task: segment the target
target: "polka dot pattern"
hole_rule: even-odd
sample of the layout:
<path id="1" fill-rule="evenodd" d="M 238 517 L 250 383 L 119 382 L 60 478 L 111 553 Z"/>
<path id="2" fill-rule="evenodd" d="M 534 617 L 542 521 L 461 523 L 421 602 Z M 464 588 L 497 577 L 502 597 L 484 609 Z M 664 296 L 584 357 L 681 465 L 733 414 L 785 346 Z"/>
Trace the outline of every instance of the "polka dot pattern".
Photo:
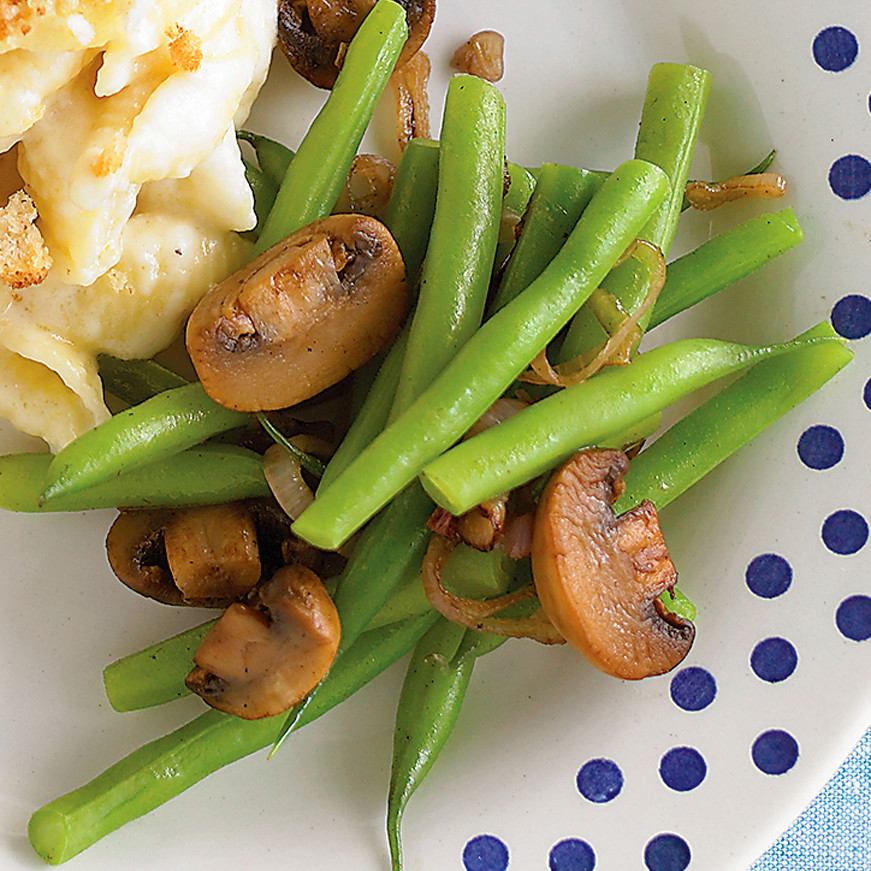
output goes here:
<path id="1" fill-rule="evenodd" d="M 792 675 L 798 665 L 798 655 L 793 645 L 785 639 L 778 637 L 772 637 L 759 642 L 751 653 L 750 661 L 752 670 L 761 680 L 771 683 L 777 683 L 785 680 Z"/>
<path id="2" fill-rule="evenodd" d="M 864 595 L 854 595 L 842 601 L 836 612 L 836 625 L 843 636 L 854 641 L 864 641 L 871 638 L 871 597 Z"/>
<path id="3" fill-rule="evenodd" d="M 792 568 L 785 558 L 772 552 L 756 556 L 749 564 L 745 573 L 745 578 L 748 588 L 758 597 L 770 599 L 783 595 L 789 588 L 792 582 Z"/>
<path id="4" fill-rule="evenodd" d="M 784 730 L 772 729 L 758 736 L 753 743 L 751 753 L 753 762 L 759 770 L 766 774 L 773 775 L 781 775 L 792 769 L 798 760 L 799 752 L 798 744 L 793 736 Z"/>
<path id="5" fill-rule="evenodd" d="M 495 836 L 483 834 L 473 838 L 467 842 L 463 851 L 463 864 L 466 871 L 505 871 L 509 864 L 509 850 L 503 841 Z"/>
<path id="6" fill-rule="evenodd" d="M 833 427 L 825 425 L 816 425 L 805 430 L 800 437 L 797 447 L 799 457 L 803 463 L 811 469 L 820 470 L 832 468 L 844 457 L 844 441 L 839 431 Z"/>
<path id="7" fill-rule="evenodd" d="M 840 555 L 850 555 L 859 551 L 867 541 L 869 532 L 868 525 L 864 517 L 856 511 L 849 509 L 844 509 L 833 513 L 826 518 L 823 524 L 821 535 L 826 547 L 833 552 Z"/>
<path id="8" fill-rule="evenodd" d="M 624 781 L 622 771 L 614 761 L 607 759 L 600 758 L 588 761 L 579 771 L 577 777 L 577 787 L 579 791 L 587 800 L 597 803 L 605 803 L 614 799 L 622 789 Z"/>
<path id="9" fill-rule="evenodd" d="M 658 835 L 647 843 L 644 853 L 645 867 L 650 871 L 684 871 L 691 862 L 691 853 L 690 848 L 686 841 L 678 835 L 668 833 Z"/>
<path id="10" fill-rule="evenodd" d="M 839 334 L 845 338 L 853 340 L 863 338 L 871 332 L 871 299 L 861 294 L 850 294 L 840 299 L 833 308 L 831 316 L 832 325 Z"/>
<path id="11" fill-rule="evenodd" d="M 549 856 L 549 871 L 593 871 L 596 864 L 595 850 L 585 840 L 570 838 L 560 842 L 551 849 Z"/>
<path id="12" fill-rule="evenodd" d="M 844 200 L 855 200 L 864 197 L 871 189 L 871 162 L 859 154 L 848 154 L 836 160 L 832 165 L 829 172 L 829 184 L 834 194 Z"/>
<path id="13" fill-rule="evenodd" d="M 674 790 L 682 792 L 689 791 L 699 786 L 705 778 L 707 773 L 707 765 L 702 755 L 696 749 L 689 747 L 677 747 L 670 750 L 662 757 L 659 768 L 660 776 L 665 785 Z"/>
<path id="14" fill-rule="evenodd" d="M 848 68 L 855 62 L 859 49 L 858 41 L 854 34 L 846 28 L 841 26 L 830 26 L 819 32 L 813 40 L 812 50 L 814 59 L 822 69 L 832 72 L 840 72 Z"/>
<path id="15" fill-rule="evenodd" d="M 704 668 L 693 666 L 682 669 L 672 678 L 670 686 L 670 694 L 673 701 L 679 708 L 688 711 L 699 711 L 708 707 L 715 699 L 717 690 L 715 677 Z"/>

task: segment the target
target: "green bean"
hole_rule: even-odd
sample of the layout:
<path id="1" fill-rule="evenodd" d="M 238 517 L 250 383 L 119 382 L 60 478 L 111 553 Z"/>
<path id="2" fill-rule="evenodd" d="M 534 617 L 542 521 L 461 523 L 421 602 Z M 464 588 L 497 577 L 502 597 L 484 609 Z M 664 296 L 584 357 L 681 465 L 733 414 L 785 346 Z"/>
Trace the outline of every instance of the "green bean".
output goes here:
<path id="1" fill-rule="evenodd" d="M 52 455 L 23 453 L 0 456 L 0 508 L 11 511 L 32 513 L 62 511 L 79 511 L 123 507 L 128 508 L 151 508 L 211 504 L 272 495 L 262 472 L 262 459 L 257 453 L 231 445 L 210 445 L 192 448 L 75 492 L 58 494 L 49 502 L 41 502 L 41 495 L 48 470 L 52 461 Z"/>
<path id="2" fill-rule="evenodd" d="M 251 190 L 254 202 L 254 209 L 257 220 L 253 233 L 254 237 L 261 230 L 269 213 L 273 206 L 278 189 L 278 185 L 264 172 L 243 158 L 243 162 L 245 177 Z"/>
<path id="3" fill-rule="evenodd" d="M 627 366 L 607 368 L 594 377 L 537 402 L 512 417 L 453 448 L 425 467 L 420 478 L 425 490 L 442 508 L 459 515 L 485 500 L 528 481 L 559 464 L 581 447 L 598 444 L 633 423 L 667 406 L 707 383 L 804 345 L 837 341 L 832 339 L 812 338 L 759 347 L 704 339 L 687 339 L 664 345 L 643 354 Z"/>
<path id="4" fill-rule="evenodd" d="M 625 163 L 608 179 L 590 203 L 561 251 L 534 283 L 481 327 L 425 392 L 361 453 L 328 488 L 324 488 L 293 525 L 297 535 L 328 550 L 339 545 L 417 475 L 423 466 L 456 441 L 486 409 L 504 391 L 541 348 L 547 344 L 599 283 L 664 197 L 668 185 L 661 169 L 634 159 Z"/>
<path id="5" fill-rule="evenodd" d="M 669 264 L 665 283 L 655 304 L 648 328 L 652 329 L 671 317 L 746 276 L 802 241 L 802 231 L 792 209 L 788 208 L 781 211 L 757 216 L 707 241 L 693 251 Z"/>
<path id="6" fill-rule="evenodd" d="M 294 156 L 294 152 L 285 145 L 261 134 L 245 130 L 240 130 L 236 132 L 237 139 L 250 143 L 256 155 L 259 169 L 273 185 L 275 189 L 282 183 L 288 168 Z"/>
<path id="7" fill-rule="evenodd" d="M 281 239 L 303 226 L 328 214 L 337 200 L 377 101 L 388 81 L 407 34 L 404 9 L 392 0 L 381 0 L 365 18 L 348 47 L 342 68 L 326 102 L 308 130 L 287 170 L 255 248 L 255 254 L 262 253 Z"/>
<path id="8" fill-rule="evenodd" d="M 183 682 L 193 667 L 192 657 L 207 633 L 217 621 L 210 620 L 113 662 L 103 670 L 103 681 L 107 698 L 114 710 L 124 712 L 143 709 L 165 703 L 191 693 Z"/>
<path id="9" fill-rule="evenodd" d="M 486 301 L 499 229 L 502 199 L 505 140 L 505 107 L 500 93 L 491 84 L 475 76 L 455 75 L 449 82 L 439 146 L 438 192 L 427 254 L 422 267 L 419 298 L 410 326 L 410 335 L 390 418 L 397 416 L 425 389 L 479 326 Z"/>
<path id="10" fill-rule="evenodd" d="M 523 219 L 523 228 L 490 308 L 491 313 L 497 311 L 513 299 L 541 273 L 563 245 L 595 192 L 601 187 L 604 178 L 598 174 L 582 169 L 556 164 L 544 164 Z"/>
<path id="11" fill-rule="evenodd" d="M 710 73 L 692 66 L 670 63 L 658 63 L 651 68 L 636 141 L 635 156 L 660 166 L 667 174 L 671 187 L 671 193 L 639 234 L 639 238 L 654 243 L 667 257 L 682 209 L 688 172 L 710 88 Z M 620 264 L 603 282 L 602 289 L 616 298 L 626 312 L 634 312 L 642 303 L 649 287 L 649 272 L 645 265 L 633 257 Z M 560 362 L 580 357 L 603 339 L 603 332 L 587 311 L 573 321 L 559 351 Z M 646 330 L 650 315 L 649 310 L 640 318 L 639 329 Z"/>
<path id="12" fill-rule="evenodd" d="M 106 391 L 131 405 L 138 404 L 163 391 L 183 386 L 189 383 L 186 379 L 154 360 L 147 359 L 124 360 L 108 355 L 99 355 L 98 360 L 99 374 Z"/>
<path id="13" fill-rule="evenodd" d="M 416 290 L 420 270 L 426 251 L 435 209 L 439 167 L 439 146 L 437 142 L 417 138 L 409 141 L 404 150 L 398 167 L 391 198 L 384 216 L 384 222 L 396 241 L 404 260 L 410 290 Z"/>
<path id="14" fill-rule="evenodd" d="M 387 830 L 393 871 L 402 871 L 400 832 L 402 816 L 408 800 L 431 768 L 452 731 L 473 671 L 475 656 L 466 656 L 453 661 L 466 634 L 465 628 L 441 618 L 417 644 L 408 668 L 398 704 L 394 732 L 393 757 L 387 807 Z"/>
<path id="15" fill-rule="evenodd" d="M 212 436 L 243 425 L 250 419 L 248 414 L 227 409 L 212 400 L 199 382 L 166 391 L 116 415 L 80 436 L 57 453 L 49 468 L 43 493 L 44 504 L 48 507 L 62 495 L 71 495 L 143 465 L 167 458 Z"/>
<path id="16" fill-rule="evenodd" d="M 671 194 L 641 232 L 639 237 L 657 245 L 666 256 L 670 248 L 682 207 L 689 168 L 711 84 L 711 77 L 707 71 L 692 66 L 665 62 L 655 64 L 650 70 L 635 149 L 635 157 L 655 163 L 667 173 L 671 187 Z"/>
<path id="17" fill-rule="evenodd" d="M 52 801 L 35 812 L 31 817 L 28 833 L 32 846 L 41 857 L 53 865 L 64 862 L 127 822 L 149 812 L 222 767 L 268 746 L 273 740 L 281 722 L 281 715 L 252 721 L 210 710 L 179 729 L 134 751 L 83 786 Z M 317 699 L 305 710 L 300 726 L 309 723 L 347 698 L 411 649 L 434 621 L 434 615 L 429 615 L 368 633 L 347 651 L 325 679 Z"/>
<path id="18" fill-rule="evenodd" d="M 813 339 L 839 338 L 829 323 L 823 322 L 801 335 L 791 350 L 781 356 L 758 363 L 740 378 L 733 382 L 675 424 L 631 461 L 625 491 L 614 507 L 617 512 L 626 510 L 644 499 L 649 499 L 660 510 L 727 458 L 822 386 L 853 358 L 852 351 L 839 340 L 811 343 Z"/>

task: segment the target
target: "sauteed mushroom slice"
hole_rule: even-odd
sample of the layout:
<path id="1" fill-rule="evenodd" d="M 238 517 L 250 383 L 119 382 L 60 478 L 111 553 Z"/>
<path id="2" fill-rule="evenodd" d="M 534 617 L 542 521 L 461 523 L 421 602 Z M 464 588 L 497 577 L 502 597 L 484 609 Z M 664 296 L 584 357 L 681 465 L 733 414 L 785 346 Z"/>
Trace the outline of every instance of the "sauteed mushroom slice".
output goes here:
<path id="1" fill-rule="evenodd" d="M 280 0 L 278 11 L 278 41 L 287 59 L 293 68 L 314 85 L 327 89 L 332 88 L 343 61 L 345 50 L 365 17 L 375 4 L 376 0 Z M 435 0 L 397 0 L 405 10 L 409 34 L 396 65 L 400 67 L 416 53 L 428 36 L 435 14 Z"/>
<path id="2" fill-rule="evenodd" d="M 532 560 L 535 585 L 544 611 L 564 637 L 602 671 L 622 679 L 638 679 L 667 672 L 685 658 L 694 640 L 695 628 L 691 622 L 667 611 L 658 596 L 673 586 L 678 576 L 667 552 L 653 504 L 646 501 L 617 518 L 610 506 L 622 491 L 629 460 L 617 450 L 586 450 L 575 455 L 550 478 L 537 510 L 533 539 Z"/>
<path id="3" fill-rule="evenodd" d="M 247 595 L 264 574 L 283 564 L 284 541 L 291 536 L 289 519 L 266 501 L 176 509 L 122 511 L 110 529 L 105 543 L 111 568 L 123 583 L 138 593 L 166 604 L 223 607 Z"/>
<path id="4" fill-rule="evenodd" d="M 246 411 L 270 410 L 292 406 L 334 385 L 377 353 L 397 329 L 406 309 L 406 285 L 404 265 L 398 247 L 387 229 L 376 219 L 363 215 L 333 215 L 302 228 L 209 291 L 189 318 L 186 335 L 188 351 L 205 389 L 214 400 L 230 408 Z"/>
<path id="5" fill-rule="evenodd" d="M 186 685 L 216 709 L 248 719 L 256 719 L 281 713 L 300 701 L 327 673 L 335 657 L 340 637 L 340 621 L 334 605 L 316 574 L 299 564 L 282 568 L 258 590 L 250 602 L 231 604 L 203 641 L 194 656 L 195 667 L 186 679 Z"/>

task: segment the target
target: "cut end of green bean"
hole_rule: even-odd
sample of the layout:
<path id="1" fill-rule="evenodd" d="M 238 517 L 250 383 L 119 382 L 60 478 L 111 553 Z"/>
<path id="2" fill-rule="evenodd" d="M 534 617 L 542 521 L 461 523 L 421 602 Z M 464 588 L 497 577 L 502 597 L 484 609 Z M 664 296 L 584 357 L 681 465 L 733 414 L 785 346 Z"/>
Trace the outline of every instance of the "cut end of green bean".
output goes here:
<path id="1" fill-rule="evenodd" d="M 67 817 L 49 807 L 45 807 L 38 810 L 31 816 L 28 826 L 28 836 L 32 846 L 39 856 L 50 864 L 55 865 L 63 863 L 72 857 L 72 853 L 68 854 L 68 847 L 70 835 Z"/>

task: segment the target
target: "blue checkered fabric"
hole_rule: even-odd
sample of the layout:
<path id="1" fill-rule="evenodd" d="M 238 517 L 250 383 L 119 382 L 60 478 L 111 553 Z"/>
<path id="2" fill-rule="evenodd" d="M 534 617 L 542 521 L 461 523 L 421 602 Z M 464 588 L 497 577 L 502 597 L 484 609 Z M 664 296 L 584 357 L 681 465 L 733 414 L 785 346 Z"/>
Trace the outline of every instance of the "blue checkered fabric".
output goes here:
<path id="1" fill-rule="evenodd" d="M 805 811 L 765 854 L 751 867 L 750 871 L 871 871 L 871 730 L 870 728 L 832 779 Z"/>

